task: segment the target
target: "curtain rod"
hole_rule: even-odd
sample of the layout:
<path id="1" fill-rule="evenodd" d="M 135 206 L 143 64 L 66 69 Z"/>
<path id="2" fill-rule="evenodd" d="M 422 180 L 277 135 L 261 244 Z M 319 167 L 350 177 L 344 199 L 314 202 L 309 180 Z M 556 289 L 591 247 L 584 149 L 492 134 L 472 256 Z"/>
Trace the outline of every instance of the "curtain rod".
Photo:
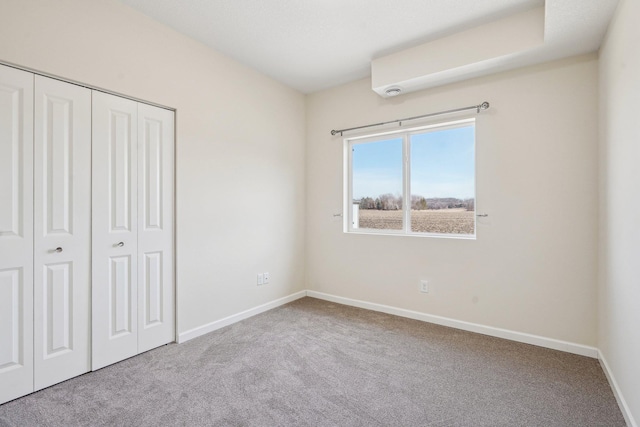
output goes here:
<path id="1" fill-rule="evenodd" d="M 343 135 L 343 132 L 384 125 L 388 124 L 397 123 L 401 126 L 403 121 L 407 121 L 447 114 L 469 110 L 475 109 L 479 114 L 481 110 L 487 110 L 490 106 L 489 102 L 485 102 L 481 103 L 481 104 L 465 107 L 443 111 L 417 116 L 407 118 L 372 124 L 336 130 L 331 130 L 331 135 L 334 136 L 337 134 Z"/>

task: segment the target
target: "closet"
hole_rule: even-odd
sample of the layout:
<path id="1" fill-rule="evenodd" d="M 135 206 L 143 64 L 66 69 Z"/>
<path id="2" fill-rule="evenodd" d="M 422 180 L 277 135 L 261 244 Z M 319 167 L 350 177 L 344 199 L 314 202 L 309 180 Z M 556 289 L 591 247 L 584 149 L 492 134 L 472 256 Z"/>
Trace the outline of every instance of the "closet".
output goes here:
<path id="1" fill-rule="evenodd" d="M 33 376 L 34 365 L 33 316 L 33 257 L 34 253 L 33 224 L 33 110 L 34 76 L 8 67 L 0 67 L 0 403 L 34 391 Z"/>
<path id="2" fill-rule="evenodd" d="M 174 340 L 173 295 L 172 279 L 173 271 L 173 143 L 173 112 L 100 92 L 93 92 L 93 181 L 92 229 L 93 245 L 92 257 L 93 341 L 93 369 L 99 368 Z"/>
<path id="3" fill-rule="evenodd" d="M 91 202 L 91 90 L 40 76 L 35 76 L 34 129 L 34 220 L 33 224 L 34 236 L 34 314 L 33 319 L 34 341 L 34 389 L 41 389 L 90 370 L 90 296 Z"/>
<path id="4" fill-rule="evenodd" d="M 0 403 L 4 402 L 115 362 L 174 340 L 173 206 L 174 112 L 9 67 L 0 65 Z"/>

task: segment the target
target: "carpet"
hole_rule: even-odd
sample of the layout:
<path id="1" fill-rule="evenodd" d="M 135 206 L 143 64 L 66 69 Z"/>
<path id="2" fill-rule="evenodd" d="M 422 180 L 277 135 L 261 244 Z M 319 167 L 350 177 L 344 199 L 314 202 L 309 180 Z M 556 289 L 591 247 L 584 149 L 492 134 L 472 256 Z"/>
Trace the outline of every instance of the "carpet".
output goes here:
<path id="1" fill-rule="evenodd" d="M 307 297 L 179 345 L 170 344 L 102 369 L 67 381 L 0 406 L 0 426 L 315 426 L 624 426 L 625 422 L 598 361 L 590 358 L 328 302 Z"/>

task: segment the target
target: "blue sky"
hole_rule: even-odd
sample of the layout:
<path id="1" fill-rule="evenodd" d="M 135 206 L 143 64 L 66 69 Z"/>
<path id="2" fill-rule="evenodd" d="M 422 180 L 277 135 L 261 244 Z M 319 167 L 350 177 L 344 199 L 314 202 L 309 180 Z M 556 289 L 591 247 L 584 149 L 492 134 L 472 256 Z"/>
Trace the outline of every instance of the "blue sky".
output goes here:
<path id="1" fill-rule="evenodd" d="M 427 197 L 454 197 L 462 199 L 474 197 L 475 186 L 474 181 L 474 126 L 464 127 L 423 133 L 411 136 L 411 194 Z M 402 195 L 402 139 L 391 136 L 387 139 L 371 143 L 353 144 L 353 198 L 358 199 L 365 197 L 374 197 L 386 193 Z"/>

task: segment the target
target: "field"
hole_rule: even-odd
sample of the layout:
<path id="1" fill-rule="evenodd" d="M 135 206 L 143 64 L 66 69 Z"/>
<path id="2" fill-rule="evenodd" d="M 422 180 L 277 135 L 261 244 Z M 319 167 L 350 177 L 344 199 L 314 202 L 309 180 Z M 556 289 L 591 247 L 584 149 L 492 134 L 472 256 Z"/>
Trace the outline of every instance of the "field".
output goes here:
<path id="1" fill-rule="evenodd" d="M 442 209 L 438 210 L 411 210 L 411 231 L 416 232 L 440 233 L 453 234 L 474 234 L 474 211 L 467 211 L 464 209 Z M 403 226 L 402 221 L 402 210 L 389 210 L 361 209 L 359 212 L 359 227 L 373 229 L 402 230 Z"/>

